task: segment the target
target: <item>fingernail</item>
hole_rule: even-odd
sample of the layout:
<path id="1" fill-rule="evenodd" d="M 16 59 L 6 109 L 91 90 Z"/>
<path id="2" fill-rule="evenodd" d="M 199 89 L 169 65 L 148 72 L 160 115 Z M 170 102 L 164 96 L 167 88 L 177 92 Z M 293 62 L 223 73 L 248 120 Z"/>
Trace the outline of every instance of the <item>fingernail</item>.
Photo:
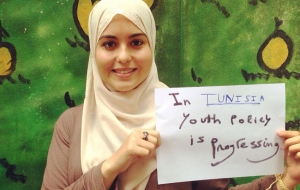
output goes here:
<path id="1" fill-rule="evenodd" d="M 276 131 L 277 136 L 278 135 L 282 135 L 283 134 L 283 130 L 278 130 L 280 131 Z"/>

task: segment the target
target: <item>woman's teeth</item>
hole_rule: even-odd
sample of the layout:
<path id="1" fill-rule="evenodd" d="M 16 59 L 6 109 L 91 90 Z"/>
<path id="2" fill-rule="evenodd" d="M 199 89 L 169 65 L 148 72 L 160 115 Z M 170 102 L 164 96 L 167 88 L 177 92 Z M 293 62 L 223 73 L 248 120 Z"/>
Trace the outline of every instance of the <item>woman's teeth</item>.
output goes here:
<path id="1" fill-rule="evenodd" d="M 134 69 L 129 69 L 131 70 L 115 70 L 113 71 L 119 74 L 125 74 L 130 73 L 134 71 Z"/>

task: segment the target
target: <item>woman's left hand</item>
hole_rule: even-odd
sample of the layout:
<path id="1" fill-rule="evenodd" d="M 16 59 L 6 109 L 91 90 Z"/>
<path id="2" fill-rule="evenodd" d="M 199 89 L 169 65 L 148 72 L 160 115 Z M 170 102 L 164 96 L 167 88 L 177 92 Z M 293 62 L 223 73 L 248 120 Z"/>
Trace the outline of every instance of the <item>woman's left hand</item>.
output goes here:
<path id="1" fill-rule="evenodd" d="M 282 179 L 284 183 L 288 188 L 292 189 L 299 184 L 300 184 L 300 132 L 298 131 L 279 131 L 278 130 L 277 135 L 285 139 L 284 143 L 283 148 L 285 152 L 285 165 L 286 163 L 284 174 Z"/>

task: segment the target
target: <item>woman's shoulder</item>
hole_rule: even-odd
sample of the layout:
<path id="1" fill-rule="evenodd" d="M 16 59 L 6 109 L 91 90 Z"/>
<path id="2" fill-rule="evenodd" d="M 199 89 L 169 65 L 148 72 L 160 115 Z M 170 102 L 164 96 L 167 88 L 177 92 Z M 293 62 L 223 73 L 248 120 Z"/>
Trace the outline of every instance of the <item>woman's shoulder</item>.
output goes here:
<path id="1" fill-rule="evenodd" d="M 76 131 L 76 129 L 80 129 L 82 120 L 82 115 L 83 105 L 79 105 L 79 106 L 72 107 L 65 110 L 60 116 L 56 122 L 55 128 L 59 130 L 59 131 L 68 133 Z"/>
<path id="2" fill-rule="evenodd" d="M 61 114 L 60 118 L 62 117 L 65 118 L 75 117 L 73 116 L 77 117 L 82 115 L 83 108 L 83 104 L 73 107 L 71 107 L 67 109 Z"/>

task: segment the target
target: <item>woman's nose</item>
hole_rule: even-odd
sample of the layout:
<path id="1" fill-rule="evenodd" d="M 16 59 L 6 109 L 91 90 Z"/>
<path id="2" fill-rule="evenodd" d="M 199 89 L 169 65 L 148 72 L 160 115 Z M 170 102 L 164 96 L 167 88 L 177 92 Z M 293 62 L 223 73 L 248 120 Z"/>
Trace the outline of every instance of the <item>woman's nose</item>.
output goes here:
<path id="1" fill-rule="evenodd" d="M 128 47 L 121 46 L 119 49 L 117 57 L 117 62 L 118 62 L 122 64 L 129 63 L 131 60 L 131 55 L 129 50 Z"/>

